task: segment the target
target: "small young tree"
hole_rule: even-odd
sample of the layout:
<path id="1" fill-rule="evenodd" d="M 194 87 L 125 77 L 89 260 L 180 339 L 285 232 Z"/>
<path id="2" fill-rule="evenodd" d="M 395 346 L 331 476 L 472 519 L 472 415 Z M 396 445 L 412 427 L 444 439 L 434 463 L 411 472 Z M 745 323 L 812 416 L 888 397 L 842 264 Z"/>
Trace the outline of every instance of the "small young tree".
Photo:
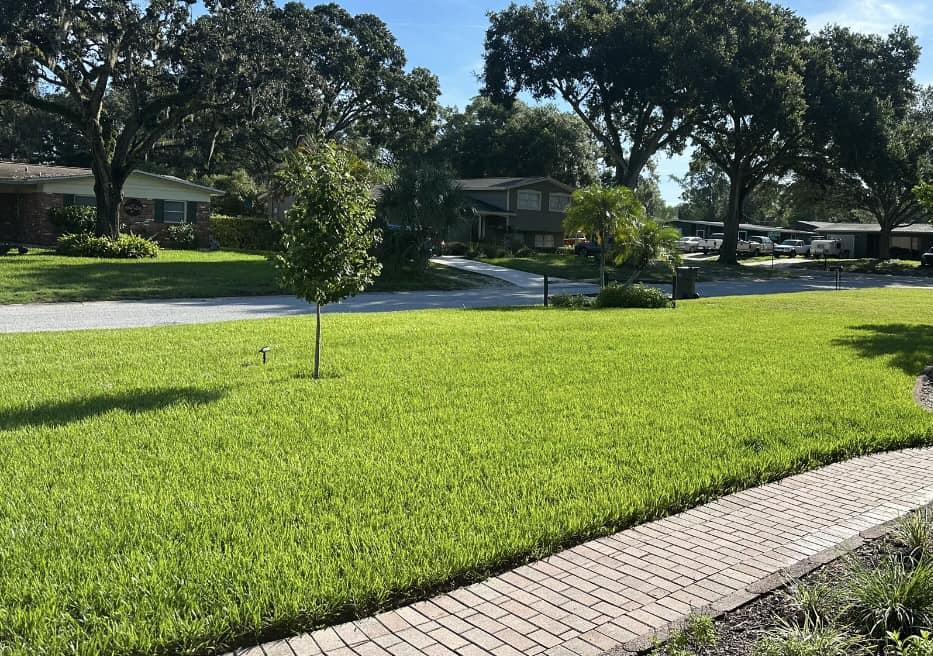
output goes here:
<path id="1" fill-rule="evenodd" d="M 371 252 L 380 240 L 380 234 L 373 226 L 376 208 L 370 192 L 366 165 L 347 149 L 331 142 L 300 148 L 287 156 L 284 167 L 276 174 L 281 192 L 295 199 L 284 220 L 280 249 L 273 257 L 281 282 L 298 296 L 316 305 L 316 324 L 313 377 L 319 379 L 321 332 L 321 307 L 363 291 L 381 271 L 381 266 Z"/>
<path id="2" fill-rule="evenodd" d="M 564 220 L 564 229 L 569 234 L 581 232 L 588 235 L 595 236 L 600 246 L 600 288 L 605 285 L 606 257 L 610 240 L 617 240 L 621 241 L 634 224 L 644 221 L 645 217 L 644 207 L 630 188 L 622 186 L 608 187 L 598 184 L 580 189 L 573 193 L 571 202 Z"/>

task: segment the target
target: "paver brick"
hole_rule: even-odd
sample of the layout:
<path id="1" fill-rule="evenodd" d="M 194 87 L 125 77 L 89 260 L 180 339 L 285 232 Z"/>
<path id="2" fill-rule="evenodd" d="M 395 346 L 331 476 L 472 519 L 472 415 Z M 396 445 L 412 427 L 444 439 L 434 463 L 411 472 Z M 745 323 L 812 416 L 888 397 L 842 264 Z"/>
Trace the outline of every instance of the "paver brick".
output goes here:
<path id="1" fill-rule="evenodd" d="M 861 458 L 744 491 L 668 518 L 603 537 L 467 587 L 376 616 L 238 652 L 245 656 L 449 656 L 456 654 L 467 656 L 595 656 L 622 644 L 637 644 L 701 607 L 723 610 L 748 601 L 788 571 L 797 572 L 808 557 L 820 563 L 840 554 L 839 545 L 851 548 L 868 537 L 882 535 L 879 526 L 933 501 L 933 449 L 916 449 Z"/>

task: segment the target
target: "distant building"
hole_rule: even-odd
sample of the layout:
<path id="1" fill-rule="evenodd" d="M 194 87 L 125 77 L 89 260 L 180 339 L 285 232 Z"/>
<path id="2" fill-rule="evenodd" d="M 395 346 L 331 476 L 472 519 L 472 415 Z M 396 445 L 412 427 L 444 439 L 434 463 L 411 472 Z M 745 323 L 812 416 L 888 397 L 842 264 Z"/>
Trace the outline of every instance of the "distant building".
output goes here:
<path id="1" fill-rule="evenodd" d="M 814 232 L 822 237 L 836 239 L 842 242 L 843 248 L 856 258 L 879 258 L 881 229 L 878 223 L 841 223 L 810 221 L 801 221 L 794 224 L 802 229 Z M 898 227 L 892 231 L 890 243 L 890 253 L 892 257 L 917 258 L 933 245 L 933 225 L 926 223 L 914 223 L 914 224 Z"/>
<path id="2" fill-rule="evenodd" d="M 815 237 L 815 232 L 802 227 L 792 227 L 788 228 L 745 223 L 740 223 L 739 228 L 739 239 L 743 240 L 753 236 L 769 237 L 775 241 L 782 241 L 786 239 L 803 239 Z M 685 220 L 675 219 L 667 224 L 679 230 L 684 237 L 691 236 L 708 237 L 712 234 L 725 232 L 723 222 Z"/>

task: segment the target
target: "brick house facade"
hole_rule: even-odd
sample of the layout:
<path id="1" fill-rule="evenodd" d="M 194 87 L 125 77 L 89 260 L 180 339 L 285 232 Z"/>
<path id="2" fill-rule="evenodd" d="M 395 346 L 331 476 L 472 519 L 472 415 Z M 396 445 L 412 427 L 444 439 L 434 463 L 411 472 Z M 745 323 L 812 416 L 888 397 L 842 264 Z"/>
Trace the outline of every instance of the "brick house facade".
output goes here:
<path id="1" fill-rule="evenodd" d="M 49 220 L 49 209 L 72 204 L 94 205 L 93 177 L 89 170 L 66 167 L 50 167 L 12 163 L 0 163 L 0 242 L 53 245 L 59 233 Z M 193 224 L 199 244 L 206 245 L 210 238 L 209 218 L 211 210 L 210 198 L 222 192 L 176 178 L 134 171 L 124 187 L 125 200 L 121 212 L 123 230 L 158 240 L 170 226 L 185 223 Z"/>

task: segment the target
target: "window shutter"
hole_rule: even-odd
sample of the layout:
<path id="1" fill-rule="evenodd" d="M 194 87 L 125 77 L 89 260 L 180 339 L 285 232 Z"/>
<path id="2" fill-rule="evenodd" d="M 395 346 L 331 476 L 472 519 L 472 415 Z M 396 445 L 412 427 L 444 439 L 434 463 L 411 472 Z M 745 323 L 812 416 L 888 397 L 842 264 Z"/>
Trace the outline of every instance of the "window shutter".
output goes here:
<path id="1" fill-rule="evenodd" d="M 155 199 L 154 204 L 154 220 L 157 222 L 164 222 L 164 200 Z"/>
<path id="2" fill-rule="evenodd" d="M 194 201 L 187 201 L 186 218 L 186 222 L 193 224 L 197 222 L 198 203 Z"/>
<path id="3" fill-rule="evenodd" d="M 66 207 L 75 206 L 75 194 L 63 194 L 63 206 Z"/>

